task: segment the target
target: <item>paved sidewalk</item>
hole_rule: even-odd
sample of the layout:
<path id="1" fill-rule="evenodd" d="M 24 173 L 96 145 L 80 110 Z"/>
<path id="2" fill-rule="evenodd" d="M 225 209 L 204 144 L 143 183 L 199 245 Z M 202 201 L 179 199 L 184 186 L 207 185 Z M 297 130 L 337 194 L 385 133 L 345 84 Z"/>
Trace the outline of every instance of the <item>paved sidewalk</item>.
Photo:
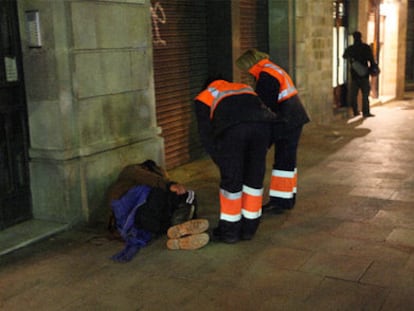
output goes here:
<path id="1" fill-rule="evenodd" d="M 341 122 L 328 126 L 306 125 L 299 149 L 299 186 L 296 209 L 281 215 L 265 215 L 254 240 L 230 245 L 210 242 L 205 248 L 194 251 L 170 251 L 165 248 L 166 238 L 162 237 L 140 251 L 132 261 L 126 264 L 113 263 L 109 257 L 124 247 L 121 243 L 108 238 L 103 228 L 76 228 L 0 257 L 0 310 L 255 310 L 382 310 L 414 310 L 414 94 L 406 94 L 412 96 L 403 101 L 395 101 L 370 109 L 377 117 L 357 120 L 351 123 Z M 216 224 L 218 215 L 218 171 L 209 159 L 202 159 L 171 171 L 171 176 L 197 191 L 200 205 L 200 216 L 209 219 L 212 227 Z M 269 171 L 266 177 L 266 186 L 269 179 Z"/>

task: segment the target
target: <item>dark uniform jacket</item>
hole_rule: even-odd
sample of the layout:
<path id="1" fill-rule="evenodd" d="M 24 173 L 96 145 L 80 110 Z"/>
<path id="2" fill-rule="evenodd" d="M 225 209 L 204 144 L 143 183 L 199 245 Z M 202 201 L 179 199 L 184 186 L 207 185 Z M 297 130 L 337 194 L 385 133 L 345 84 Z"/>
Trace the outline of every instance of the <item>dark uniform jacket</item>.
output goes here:
<path id="1" fill-rule="evenodd" d="M 198 122 L 198 126 L 201 142 L 208 153 L 214 157 L 214 149 L 215 139 L 224 131 L 230 127 L 243 123 L 250 122 L 274 122 L 276 119 L 276 115 L 266 107 L 257 95 L 252 90 L 250 94 L 242 93 L 225 97 L 220 100 L 214 111 L 214 114 L 211 113 L 211 107 L 206 103 L 200 100 L 197 96 L 195 102 L 195 110 Z M 232 83 L 222 80 L 223 83 Z"/>
<path id="2" fill-rule="evenodd" d="M 281 136 L 287 133 L 292 129 L 297 128 L 302 126 L 310 121 L 309 117 L 298 95 L 295 95 L 281 102 L 278 102 L 278 98 L 281 84 L 280 81 L 270 74 L 266 72 L 261 72 L 258 77 L 256 84 L 256 92 L 267 106 L 278 115 L 280 121 L 274 124 L 278 132 Z"/>

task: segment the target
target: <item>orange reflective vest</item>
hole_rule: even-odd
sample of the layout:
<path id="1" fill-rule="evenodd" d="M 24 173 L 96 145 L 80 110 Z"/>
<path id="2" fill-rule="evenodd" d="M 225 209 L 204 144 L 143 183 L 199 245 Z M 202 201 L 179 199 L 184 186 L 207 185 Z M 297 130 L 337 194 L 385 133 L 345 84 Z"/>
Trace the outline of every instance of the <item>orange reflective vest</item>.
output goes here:
<path id="1" fill-rule="evenodd" d="M 195 99 L 202 102 L 210 107 L 210 119 L 212 119 L 214 115 L 214 112 L 218 105 L 220 101 L 229 96 L 236 95 L 247 94 L 258 95 L 254 92 L 253 88 L 246 84 L 229 82 L 224 80 L 216 80 L 210 84 L 207 88 L 198 95 Z"/>
<path id="2" fill-rule="evenodd" d="M 278 96 L 277 103 L 280 103 L 298 94 L 298 92 L 294 85 L 294 84 L 290 76 L 283 69 L 267 59 L 263 59 L 256 64 L 250 68 L 249 72 L 254 76 L 257 81 L 261 72 L 265 72 L 269 74 L 278 80 L 280 85 L 280 88 Z"/>

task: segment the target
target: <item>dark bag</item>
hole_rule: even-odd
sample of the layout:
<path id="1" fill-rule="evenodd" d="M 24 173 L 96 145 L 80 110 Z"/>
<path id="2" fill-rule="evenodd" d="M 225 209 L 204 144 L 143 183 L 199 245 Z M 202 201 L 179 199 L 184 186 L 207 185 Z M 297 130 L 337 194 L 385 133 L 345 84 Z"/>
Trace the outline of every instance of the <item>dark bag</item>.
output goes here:
<path id="1" fill-rule="evenodd" d="M 351 63 L 351 68 L 356 72 L 359 77 L 364 77 L 368 75 L 369 73 L 369 68 L 366 66 L 355 60 L 354 59 Z"/>

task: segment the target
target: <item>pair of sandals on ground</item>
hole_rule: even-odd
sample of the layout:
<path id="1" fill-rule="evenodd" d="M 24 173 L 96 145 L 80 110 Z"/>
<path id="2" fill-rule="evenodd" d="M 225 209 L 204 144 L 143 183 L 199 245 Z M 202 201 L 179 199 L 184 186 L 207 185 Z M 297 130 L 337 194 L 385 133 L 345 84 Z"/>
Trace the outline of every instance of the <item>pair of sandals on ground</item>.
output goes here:
<path id="1" fill-rule="evenodd" d="M 179 224 L 175 225 L 171 227 L 167 230 L 167 248 L 171 250 L 193 250 L 201 248 L 205 246 L 209 242 L 210 238 L 207 232 L 209 228 L 209 223 L 207 219 L 192 219 Z"/>

